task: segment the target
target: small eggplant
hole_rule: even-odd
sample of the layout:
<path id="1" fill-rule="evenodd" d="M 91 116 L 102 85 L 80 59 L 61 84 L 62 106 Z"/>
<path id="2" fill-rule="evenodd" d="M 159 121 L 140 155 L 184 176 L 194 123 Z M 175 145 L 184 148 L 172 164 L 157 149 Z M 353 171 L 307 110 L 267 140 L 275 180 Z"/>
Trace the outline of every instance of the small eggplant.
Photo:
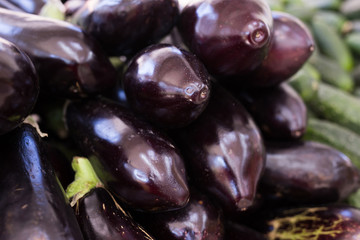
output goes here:
<path id="1" fill-rule="evenodd" d="M 13 240 L 46 239 L 69 240 L 79 240 L 83 239 L 81 232 L 75 216 L 54 173 L 46 154 L 43 143 L 35 129 L 31 125 L 24 123 L 6 135 L 0 137 L 0 151 L 1 155 L 0 168 L 0 197 L 0 218 L 2 222 L 0 225 L 0 239 Z"/>
<path id="2" fill-rule="evenodd" d="M 351 162 L 349 158 L 342 153 L 324 144 L 308 141 L 304 142 L 278 142 L 266 143 L 267 157 L 265 171 L 261 181 L 264 188 L 269 195 L 273 195 L 273 199 L 284 200 L 290 201 L 296 203 L 329 203 L 343 200 L 360 186 L 360 178 L 359 171 Z"/>
<path id="3" fill-rule="evenodd" d="M 227 213 L 237 212 L 250 207 L 253 203 L 255 196 L 258 182 L 265 166 L 265 152 L 260 132 L 251 117 L 239 101 L 238 101 L 220 86 L 215 86 L 213 90 L 208 106 L 198 119 L 188 126 L 171 133 L 184 154 L 184 158 L 189 174 L 190 179 L 201 191 L 206 192 L 218 200 Z"/>
<path id="4" fill-rule="evenodd" d="M 287 140 L 296 140 L 303 136 L 305 132 L 307 121 L 307 110 L 305 104 L 302 99 L 292 87 L 285 83 L 284 83 L 279 86 L 263 89 L 259 88 L 247 90 L 236 94 L 235 96 L 238 97 L 250 113 L 261 130 L 264 136 L 270 139 Z"/>
<path id="5" fill-rule="evenodd" d="M 69 131 L 74 140 L 88 157 L 101 181 L 117 196 L 128 205 L 134 208 L 151 211 L 177 209 L 185 206 L 189 199 L 189 195 L 184 164 L 178 150 L 166 136 L 148 124 L 140 120 L 128 109 L 120 104 L 104 99 L 74 101 L 69 104 L 66 111 L 66 120 Z"/>
<path id="6" fill-rule="evenodd" d="M 0 135 L 7 133 L 19 125 L 31 112 L 37 100 L 39 92 L 39 84 L 37 74 L 33 64 L 27 55 L 12 43 L 4 39 L 0 38 L 0 118 Z"/>
<path id="7" fill-rule="evenodd" d="M 223 240 L 224 236 L 224 228 L 222 211 L 215 205 L 204 195 L 200 193 L 196 190 L 192 188 L 191 193 L 191 197 L 189 203 L 183 208 L 178 210 L 160 213 L 139 213 L 131 212 L 135 219 L 151 232 L 154 237 L 158 240 L 201 240 L 205 239 L 210 240 Z"/>
<path id="8" fill-rule="evenodd" d="M 143 0 L 131 1 L 97 0 L 87 0 L 81 8 L 72 15 L 71 22 L 78 25 L 87 33 L 96 39 L 102 46 L 109 55 L 114 56 L 125 55 L 130 56 L 134 54 L 138 51 L 151 44 L 155 43 L 170 32 L 176 21 L 179 14 L 178 4 L 176 0 Z"/>
<path id="9" fill-rule="evenodd" d="M 16 12 L 9 10 L 0 8 L 0 36 L 15 44 L 27 54 L 33 62 L 38 73 L 42 92 L 51 96 L 70 97 L 76 97 L 101 93 L 106 91 L 115 86 L 116 82 L 116 71 L 97 43 L 82 32 L 80 28 L 66 22 L 47 18 L 31 14 Z"/>

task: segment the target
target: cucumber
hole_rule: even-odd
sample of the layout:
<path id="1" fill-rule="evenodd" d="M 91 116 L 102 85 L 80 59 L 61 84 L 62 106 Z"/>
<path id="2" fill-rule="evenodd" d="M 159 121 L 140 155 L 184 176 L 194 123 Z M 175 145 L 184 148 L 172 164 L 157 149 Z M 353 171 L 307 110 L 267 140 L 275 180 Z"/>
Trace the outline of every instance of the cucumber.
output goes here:
<path id="1" fill-rule="evenodd" d="M 323 55 L 319 54 L 315 54 L 310 58 L 309 62 L 317 69 L 321 76 L 322 81 L 323 81 L 339 88 L 343 90 L 348 92 L 352 92 L 354 89 L 354 82 L 350 74 L 343 70 L 339 64 L 335 61 Z"/>
<path id="2" fill-rule="evenodd" d="M 313 118 L 309 118 L 306 132 L 304 136 L 304 140 L 310 140 L 324 143 L 333 147 L 342 152 L 350 158 L 354 165 L 360 168 L 360 136 L 352 131 L 340 126 L 339 125 L 325 120 L 321 120 Z"/>
<path id="3" fill-rule="evenodd" d="M 341 14 L 338 12 L 331 11 L 327 10 L 320 10 L 315 14 L 313 18 L 316 19 L 321 19 L 319 20 L 325 22 L 329 25 L 334 27 L 337 31 L 337 32 L 341 33 L 344 27 L 344 23 L 345 25 L 347 22 L 346 18 Z"/>
<path id="4" fill-rule="evenodd" d="M 312 25 L 313 34 L 317 43 L 317 45 L 322 53 L 338 62 L 342 68 L 346 71 L 351 71 L 354 65 L 354 61 L 351 53 L 346 43 L 342 39 L 340 35 L 336 30 L 336 29 L 327 24 L 324 20 L 317 18 L 313 18 Z"/>
<path id="5" fill-rule="evenodd" d="M 355 52 L 356 54 L 360 55 L 360 32 L 353 32 L 346 35 L 345 41 L 351 50 Z"/>
<path id="6" fill-rule="evenodd" d="M 309 109 L 322 118 L 329 120 L 356 132 L 354 133 L 360 134 L 360 100 L 356 97 L 346 92 L 325 83 L 319 82 L 310 78 L 296 78 L 289 82 L 294 88 L 303 98 Z"/>

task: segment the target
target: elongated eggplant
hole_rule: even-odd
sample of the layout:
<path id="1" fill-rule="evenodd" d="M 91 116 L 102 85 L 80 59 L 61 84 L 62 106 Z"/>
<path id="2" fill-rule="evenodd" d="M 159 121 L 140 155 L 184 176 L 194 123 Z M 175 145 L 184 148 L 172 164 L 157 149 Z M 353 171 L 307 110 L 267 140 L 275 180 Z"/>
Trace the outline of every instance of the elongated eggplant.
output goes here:
<path id="1" fill-rule="evenodd" d="M 21 0 L 0 0 L 0 7 L 8 9 L 14 11 L 25 12 L 27 13 L 36 14 L 40 13 L 41 10 L 48 0 L 25 0 L 27 1 Z"/>
<path id="2" fill-rule="evenodd" d="M 136 240 L 153 240 L 153 238 L 120 207 L 116 201 L 106 189 L 102 188 L 94 188 L 80 200 L 77 209 L 77 218 L 85 238 L 88 240 L 113 240 L 117 239 Z"/>
<path id="3" fill-rule="evenodd" d="M 307 110 L 305 104 L 300 96 L 288 84 L 284 83 L 279 86 L 263 89 L 260 88 L 243 91 L 235 95 L 238 97 L 253 117 L 265 137 L 273 139 L 286 140 L 292 140 L 299 139 L 305 132 L 307 121 Z"/>
<path id="4" fill-rule="evenodd" d="M 277 216 L 267 221 L 268 229 L 266 236 L 270 240 L 288 239 L 307 240 L 311 239 L 334 240 L 347 240 L 358 239 L 360 235 L 360 209 L 355 208 L 344 205 L 330 205 L 328 206 L 323 206 L 307 208 L 298 208 L 285 210 L 277 213 Z"/>
<path id="5" fill-rule="evenodd" d="M 99 0 L 87 0 L 81 9 L 73 14 L 71 21 L 75 24 L 79 25 L 85 32 L 97 39 L 109 55 L 132 55 L 143 48 L 158 41 L 170 32 L 174 25 L 179 14 L 178 4 L 176 0 L 149 0 L 127 1 Z"/>
<path id="6" fill-rule="evenodd" d="M 36 130 L 30 125 L 25 123 L 16 129 L 0 138 L 0 152 L 2 160 L 0 162 L 0 173 L 1 177 L 0 184 L 0 216 L 2 223 L 0 226 L 0 239 L 13 240 L 44 239 L 79 240 L 83 239 L 82 235 L 74 214 L 47 158 L 46 151 Z"/>
<path id="7" fill-rule="evenodd" d="M 220 76 L 244 75 L 252 71 L 259 66 L 266 56 L 269 48 L 273 25 L 273 21 L 270 8 L 265 0 L 227 0 L 225 1 L 213 0 L 190 1 L 183 9 L 179 19 L 178 28 L 181 35 L 189 49 L 197 55 L 205 65 L 210 73 Z"/>
<path id="8" fill-rule="evenodd" d="M 134 208 L 151 211 L 176 209 L 182 207 L 188 202 L 189 196 L 184 164 L 177 149 L 168 138 L 145 122 L 139 120 L 125 107 L 120 104 L 103 99 L 75 101 L 67 106 L 66 116 L 67 125 L 74 141 L 78 143 L 80 148 L 88 157 L 102 182 L 124 202 Z"/>
<path id="9" fill-rule="evenodd" d="M 191 53 L 168 44 L 154 44 L 140 52 L 132 60 L 124 75 L 123 84 L 126 95 L 130 105 L 139 114 L 145 117 L 150 121 L 158 126 L 171 128 L 185 126 L 196 119 L 204 110 L 209 100 L 211 84 L 210 80 L 210 76 L 204 66 L 196 56 Z"/>
<path id="10" fill-rule="evenodd" d="M 186 239 L 197 240 L 201 240 L 205 239 L 210 240 L 222 240 L 224 237 L 224 228 L 222 211 L 215 205 L 204 195 L 200 193 L 196 190 L 192 188 L 191 193 L 191 197 L 189 203 L 184 208 L 173 211 L 161 213 L 139 213 L 132 212 L 133 217 L 137 220 L 147 229 L 148 229 L 157 240 L 181 240 Z"/>
<path id="11" fill-rule="evenodd" d="M 250 207 L 253 203 L 258 182 L 265 165 L 265 153 L 261 136 L 259 130 L 250 116 L 240 102 L 219 86 L 215 86 L 213 90 L 208 106 L 200 117 L 187 127 L 180 129 L 172 134 L 182 151 L 190 178 L 199 189 L 210 194 L 221 203 L 226 212 L 236 212 Z"/>
<path id="12" fill-rule="evenodd" d="M 12 42 L 29 55 L 34 64 L 39 76 L 42 93 L 54 96 L 78 97 L 80 96 L 100 93 L 108 90 L 116 85 L 116 72 L 106 56 L 97 44 L 97 43 L 83 33 L 80 28 L 65 22 L 31 14 L 14 12 L 9 10 L 0 8 L 0 36 Z"/>
<path id="13" fill-rule="evenodd" d="M 287 80 L 299 70 L 312 54 L 315 48 L 315 43 L 310 31 L 304 23 L 299 19 L 287 13 L 273 11 L 272 14 L 274 21 L 274 30 L 272 39 L 268 54 L 267 56 L 261 64 L 248 78 L 247 84 L 258 87 L 265 87 L 277 85 Z"/>
<path id="14" fill-rule="evenodd" d="M 265 236 L 259 232 L 248 227 L 244 225 L 238 224 L 234 222 L 226 222 L 225 225 L 225 236 L 224 240 L 236 240 L 234 239 L 243 240 L 266 240 Z"/>
<path id="15" fill-rule="evenodd" d="M 291 201 L 297 203 L 326 203 L 339 201 L 343 200 L 360 186 L 359 175 L 359 171 L 351 162 L 349 158 L 342 153 L 324 144 L 308 141 L 304 142 L 278 142 L 266 143 L 267 155 L 266 167 L 262 179 L 262 183 L 268 192 L 272 194 L 274 199 L 285 200 Z"/>
<path id="16" fill-rule="evenodd" d="M 37 100 L 39 92 L 39 84 L 37 74 L 33 64 L 27 55 L 12 43 L 4 39 L 0 38 L 0 118 L 0 135 L 10 131 L 20 124 L 32 110 Z"/>

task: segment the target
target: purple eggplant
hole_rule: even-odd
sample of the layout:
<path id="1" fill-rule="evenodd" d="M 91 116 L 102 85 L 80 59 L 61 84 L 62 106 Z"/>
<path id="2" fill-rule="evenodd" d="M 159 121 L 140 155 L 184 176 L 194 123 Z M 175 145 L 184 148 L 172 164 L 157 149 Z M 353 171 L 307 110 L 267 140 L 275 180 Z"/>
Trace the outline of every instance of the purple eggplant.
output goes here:
<path id="1" fill-rule="evenodd" d="M 76 206 L 77 218 L 84 236 L 88 240 L 127 240 L 154 240 L 139 224 L 135 222 L 129 214 L 125 212 L 110 193 L 105 188 L 94 188 L 80 199 Z"/>
<path id="2" fill-rule="evenodd" d="M 5 135 L 0 137 L 0 152 L 2 159 L 0 162 L 0 197 L 0 216 L 2 223 L 0 226 L 0 239 L 13 240 L 44 239 L 73 240 L 79 240 L 83 239 L 80 228 L 77 223 L 75 215 L 68 202 L 51 166 L 42 141 L 34 128 L 28 124 L 24 124 Z"/>
<path id="3" fill-rule="evenodd" d="M 140 120 L 129 110 L 120 104 L 104 99 L 75 101 L 69 104 L 66 111 L 66 121 L 71 135 L 82 151 L 87 155 L 101 181 L 123 201 L 128 205 L 134 208 L 151 211 L 176 209 L 185 206 L 189 199 L 189 195 L 184 164 L 178 150 L 166 136 L 146 123 Z"/>
<path id="4" fill-rule="evenodd" d="M 244 225 L 238 224 L 234 222 L 226 222 L 225 225 L 225 236 L 224 240 L 266 240 L 265 236 L 259 232 L 256 231 Z"/>
<path id="5" fill-rule="evenodd" d="M 269 48 L 273 25 L 273 21 L 270 8 L 265 0 L 227 0 L 223 1 L 215 0 L 203 0 L 199 1 L 193 1 L 184 7 L 180 16 L 178 27 L 180 33 L 185 43 L 193 53 L 199 57 L 205 65 L 210 73 L 219 76 L 235 76 L 248 74 L 259 66 L 266 56 Z"/>
<path id="6" fill-rule="evenodd" d="M 265 87 L 277 85 L 287 80 L 299 70 L 312 54 L 315 48 L 315 43 L 311 34 L 311 33 L 305 24 L 299 19 L 289 14 L 282 12 L 271 12 L 274 20 L 274 31 L 268 55 L 259 67 L 249 77 L 249 81 L 247 81 L 249 85 L 259 87 Z"/>
<path id="7" fill-rule="evenodd" d="M 143 48 L 158 41 L 170 32 L 174 25 L 179 14 L 178 4 L 176 0 L 139 0 L 135 1 L 107 0 L 87 0 L 83 7 L 73 14 L 71 21 L 80 26 L 87 33 L 97 39 L 108 54 L 113 56 L 120 55 L 132 55 Z"/>
<path id="8" fill-rule="evenodd" d="M 168 44 L 155 44 L 145 49 L 135 56 L 129 65 L 124 75 L 123 84 L 126 95 L 130 105 L 138 114 L 143 116 L 153 123 L 159 126 L 171 128 L 185 126 L 196 119 L 204 110 L 209 100 L 211 84 L 210 81 L 210 76 L 205 68 L 195 55 L 191 53 Z"/>
<path id="9" fill-rule="evenodd" d="M 271 197 L 275 200 L 285 200 L 297 203 L 327 203 L 340 201 L 346 198 L 360 186 L 360 178 L 359 171 L 351 162 L 349 158 L 342 153 L 326 145 L 319 143 L 307 141 L 307 142 L 271 142 L 266 143 L 267 156 L 266 167 L 261 182 L 268 195 L 267 197 Z"/>
<path id="10" fill-rule="evenodd" d="M 305 104 L 302 99 L 294 89 L 284 82 L 282 85 L 269 88 L 244 90 L 236 94 L 236 97 L 238 97 L 250 113 L 261 130 L 264 136 L 270 139 L 287 140 L 295 140 L 301 138 L 305 132 L 307 123 L 307 110 Z"/>
<path id="11" fill-rule="evenodd" d="M 49 0 L 0 0 L 0 7 L 14 11 L 29 13 L 34 14 L 39 14 L 42 8 L 48 1 Z"/>
<path id="12" fill-rule="evenodd" d="M 190 201 L 184 208 L 174 211 L 159 213 L 139 213 L 132 212 L 133 217 L 137 220 L 158 240 L 201 240 L 205 239 L 210 240 L 224 240 L 224 228 L 222 211 L 215 205 L 204 195 L 193 189 L 192 188 Z"/>
<path id="13" fill-rule="evenodd" d="M 0 135 L 10 131 L 19 125 L 32 110 L 37 100 L 39 92 L 39 84 L 37 74 L 33 64 L 27 55 L 16 46 L 7 40 L 0 38 L 0 118 Z"/>
<path id="14" fill-rule="evenodd" d="M 198 119 L 188 126 L 172 133 L 173 136 L 183 153 L 190 179 L 200 190 L 206 192 L 219 202 L 227 213 L 237 212 L 247 208 L 253 204 L 259 179 L 263 171 L 265 164 L 265 152 L 260 132 L 251 117 L 239 101 L 238 101 L 220 86 L 215 86 L 213 90 L 208 106 Z"/>
<path id="15" fill-rule="evenodd" d="M 38 73 L 41 87 L 41 93 L 53 96 L 70 97 L 76 97 L 101 93 L 106 91 L 116 85 L 116 72 L 106 56 L 97 43 L 82 32 L 81 29 L 71 24 L 61 21 L 26 13 L 20 13 L 0 8 L 0 36 L 14 43 L 27 54 L 33 62 Z"/>

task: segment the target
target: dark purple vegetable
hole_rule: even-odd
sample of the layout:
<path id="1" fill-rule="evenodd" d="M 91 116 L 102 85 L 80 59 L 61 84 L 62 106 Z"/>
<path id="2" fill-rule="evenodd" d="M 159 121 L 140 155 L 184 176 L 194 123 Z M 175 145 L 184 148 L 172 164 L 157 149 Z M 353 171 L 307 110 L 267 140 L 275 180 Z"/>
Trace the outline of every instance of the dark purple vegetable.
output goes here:
<path id="1" fill-rule="evenodd" d="M 226 222 L 225 225 L 225 236 L 224 240 L 266 240 L 265 236 L 258 232 L 244 225 L 242 225 L 232 222 Z"/>
<path id="2" fill-rule="evenodd" d="M 323 206 L 307 208 L 303 208 L 289 209 L 281 212 L 275 217 L 267 222 L 268 226 L 267 237 L 269 239 L 288 239 L 307 240 L 311 239 L 328 240 L 347 240 L 358 239 L 360 234 L 360 209 L 342 205 L 332 205 L 330 206 Z"/>
<path id="3" fill-rule="evenodd" d="M 349 158 L 342 153 L 326 145 L 314 142 L 281 142 L 277 143 L 266 143 L 267 155 L 266 166 L 264 174 L 262 178 L 262 185 L 267 188 L 268 195 L 271 191 L 273 198 L 282 199 L 298 203 L 326 203 L 344 200 L 351 193 L 359 187 L 359 171 L 351 162 Z"/>
<path id="4" fill-rule="evenodd" d="M 265 155 L 262 141 L 259 130 L 246 110 L 235 98 L 219 86 L 213 88 L 212 95 L 208 106 L 200 117 L 187 127 L 178 130 L 172 135 L 182 150 L 190 179 L 200 190 L 208 193 L 221 204 L 223 208 L 226 212 L 231 213 L 245 209 L 251 206 L 253 203 L 259 178 L 264 169 L 265 161 Z"/>
<path id="5" fill-rule="evenodd" d="M 28 54 L 34 64 L 39 76 L 42 93 L 54 96 L 60 96 L 75 97 L 91 94 L 97 94 L 108 90 L 115 85 L 116 79 L 116 74 L 115 70 L 97 44 L 83 33 L 79 28 L 68 23 L 30 14 L 14 12 L 6 9 L 0 9 L 0 36 L 12 42 Z"/>
<path id="6" fill-rule="evenodd" d="M 0 0 L 0 6 L 1 8 L 5 8 L 13 11 L 24 12 L 34 14 L 39 14 L 42 8 L 48 1 L 49 0 Z"/>
<path id="7" fill-rule="evenodd" d="M 168 44 L 156 44 L 145 49 L 136 55 L 131 62 L 126 70 L 123 82 L 124 89 L 129 103 L 135 111 L 157 125 L 171 128 L 185 126 L 197 118 L 205 108 L 209 100 L 210 92 L 210 77 L 202 63 L 191 53 Z"/>
<path id="8" fill-rule="evenodd" d="M 205 240 L 222 240 L 224 236 L 223 216 L 221 210 L 215 205 L 204 195 L 193 189 L 191 192 L 190 202 L 182 209 L 168 212 L 151 214 L 137 213 L 133 212 L 134 218 L 140 222 L 157 240 Z"/>
<path id="9" fill-rule="evenodd" d="M 78 221 L 84 236 L 87 240 L 152 240 L 154 239 L 137 223 L 125 212 L 108 191 L 103 188 L 93 188 L 92 190 L 79 200 L 79 202 L 76 206 L 77 216 Z"/>
<path id="10" fill-rule="evenodd" d="M 33 64 L 27 55 L 16 46 L 4 39 L 0 38 L 0 115 L 0 135 L 10 131 L 19 125 L 32 110 L 37 100 L 39 89 L 38 77 Z"/>
<path id="11" fill-rule="evenodd" d="M 276 85 L 288 79 L 297 72 L 312 54 L 315 48 L 315 44 L 311 33 L 305 24 L 295 17 L 289 14 L 282 12 L 271 12 L 274 20 L 274 28 L 272 40 L 268 55 L 262 63 L 249 78 L 248 83 L 253 86 L 263 87 Z"/>
<path id="12" fill-rule="evenodd" d="M 177 149 L 168 138 L 146 123 L 139 120 L 126 108 L 117 103 L 102 99 L 86 100 L 70 103 L 66 112 L 66 119 L 69 131 L 83 152 L 87 155 L 101 181 L 123 201 L 134 208 L 151 211 L 176 209 L 182 207 L 188 202 L 189 196 L 184 165 Z"/>
<path id="13" fill-rule="evenodd" d="M 176 0 L 149 0 L 127 1 L 101 0 L 87 0 L 83 7 L 73 14 L 71 21 L 80 26 L 86 32 L 99 41 L 102 46 L 109 55 L 130 55 L 134 54 L 138 51 L 147 46 L 158 41 L 172 30 L 179 14 L 178 4 Z"/>
<path id="14" fill-rule="evenodd" d="M 179 18 L 178 28 L 186 44 L 192 52 L 196 54 L 203 62 L 210 73 L 221 76 L 243 75 L 252 71 L 259 66 L 267 54 L 270 45 L 270 41 L 273 24 L 270 8 L 265 0 L 228 0 L 224 1 L 214 0 L 191 1 L 183 10 Z"/>
<path id="15" fill-rule="evenodd" d="M 301 97 L 287 84 L 284 83 L 280 85 L 270 88 L 244 90 L 236 94 L 255 120 L 265 137 L 273 139 L 286 140 L 290 140 L 299 139 L 305 132 L 307 121 L 307 109 Z"/>
<path id="16" fill-rule="evenodd" d="M 0 224 L 0 239 L 12 240 L 39 239 L 82 240 L 82 235 L 74 214 L 54 173 L 43 145 L 39 136 L 34 128 L 28 124 L 22 124 L 20 127 L 5 135 L 0 138 L 0 152 L 1 156 L 0 167 L 0 176 L 1 174 L 0 186 L 0 216 L 2 224 Z"/>

